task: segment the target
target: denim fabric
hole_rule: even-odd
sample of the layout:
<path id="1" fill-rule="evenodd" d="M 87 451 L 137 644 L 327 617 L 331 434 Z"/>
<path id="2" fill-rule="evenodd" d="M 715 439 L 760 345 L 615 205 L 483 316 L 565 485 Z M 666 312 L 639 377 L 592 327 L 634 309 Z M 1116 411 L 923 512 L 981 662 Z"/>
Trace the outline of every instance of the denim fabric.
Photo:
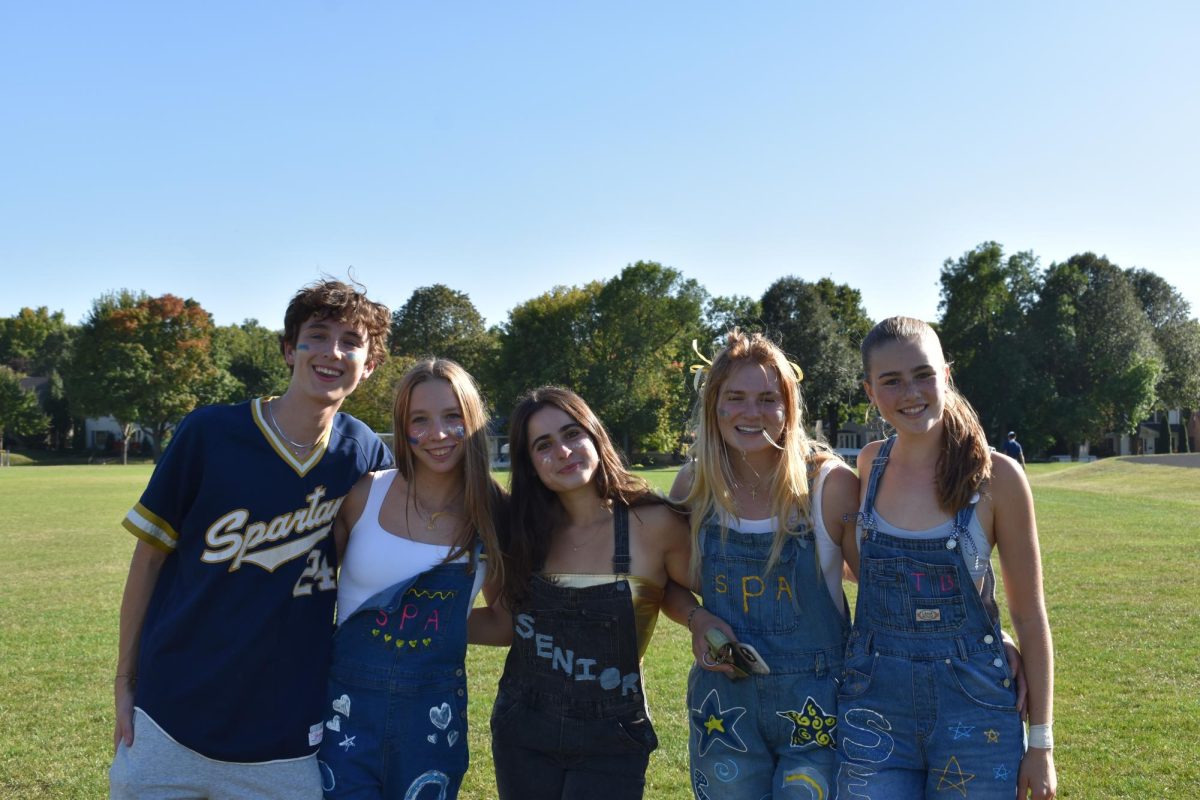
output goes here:
<path id="1" fill-rule="evenodd" d="M 634 800 L 642 797 L 649 753 L 657 747 L 657 739 L 646 711 L 630 582 L 619 577 L 629 571 L 628 510 L 618 505 L 615 516 L 614 582 L 583 588 L 559 586 L 535 574 L 527 600 L 514 613 L 514 635 L 491 718 L 493 756 L 500 800 L 575 800 L 579 799 Z"/>
<path id="2" fill-rule="evenodd" d="M 904 539 L 879 532 L 873 521 L 874 502 L 894 438 L 884 444 L 871 472 L 861 517 L 864 533 L 860 555 L 859 591 L 854 625 L 847 648 L 845 674 L 839 694 L 840 762 L 837 798 L 888 800 L 958 796 L 981 800 L 1015 798 L 1017 773 L 1024 750 L 1024 733 L 1002 643 L 994 599 L 994 577 L 989 566 L 982 598 L 971 578 L 960 546 L 975 505 L 957 511 L 951 536 L 935 539 Z"/>
<path id="3" fill-rule="evenodd" d="M 755 800 L 790 797 L 831 797 L 836 768 L 836 676 L 841 673 L 847 624 L 828 593 L 816 556 L 813 533 L 805 522 L 795 526 L 771 572 L 765 570 L 774 536 L 728 530 L 723 537 L 715 520 L 707 520 L 701 533 L 702 561 L 702 596 L 705 607 L 729 623 L 739 640 L 755 646 L 771 673 L 737 680 L 694 667 L 689 676 L 688 697 L 691 725 L 689 752 L 693 790 L 698 800 Z"/>
<path id="4" fill-rule="evenodd" d="M 381 798 L 400 800 L 449 800 L 455 798 L 468 765 L 466 679 L 465 675 L 466 621 L 475 576 L 462 563 L 442 564 L 409 581 L 398 584 L 376 595 L 342 623 L 335 634 L 325 735 L 319 755 L 326 798 L 362 800 Z"/>

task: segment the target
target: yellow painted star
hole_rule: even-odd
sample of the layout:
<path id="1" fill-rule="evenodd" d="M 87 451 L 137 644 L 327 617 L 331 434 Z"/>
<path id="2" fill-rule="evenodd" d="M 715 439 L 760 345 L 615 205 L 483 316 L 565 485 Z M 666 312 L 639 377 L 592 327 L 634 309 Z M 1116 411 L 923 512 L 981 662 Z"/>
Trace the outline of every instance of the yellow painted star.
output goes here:
<path id="1" fill-rule="evenodd" d="M 710 715 L 704 724 L 707 733 L 711 733 L 715 730 L 724 733 L 725 731 L 723 721 L 715 716 Z"/>
<path id="2" fill-rule="evenodd" d="M 941 770 L 933 770 L 931 774 L 939 774 L 939 781 L 935 791 L 939 792 L 948 789 L 954 789 L 959 791 L 963 797 L 967 796 L 966 783 L 975 778 L 975 774 L 963 772 L 956 757 L 952 756 L 945 767 Z"/>
<path id="3" fill-rule="evenodd" d="M 999 735 L 997 731 L 993 729 L 988 730 L 984 731 L 984 735 L 989 743 L 998 743 Z"/>

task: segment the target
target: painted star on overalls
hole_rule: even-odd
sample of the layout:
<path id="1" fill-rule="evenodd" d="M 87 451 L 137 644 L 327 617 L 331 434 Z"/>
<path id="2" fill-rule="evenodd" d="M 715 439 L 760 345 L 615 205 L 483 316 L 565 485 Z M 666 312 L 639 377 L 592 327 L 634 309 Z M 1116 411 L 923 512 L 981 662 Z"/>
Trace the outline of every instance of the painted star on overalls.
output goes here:
<path id="1" fill-rule="evenodd" d="M 836 749 L 836 734 L 837 716 L 829 714 L 815 702 L 815 698 L 808 696 L 802 706 L 803 711 L 777 711 L 777 715 L 791 721 L 794 726 L 791 736 L 790 745 L 795 748 L 805 748 L 813 744 Z"/>
<path id="2" fill-rule="evenodd" d="M 931 774 L 939 775 L 939 781 L 935 791 L 940 792 L 947 789 L 954 789 L 959 791 L 963 797 L 967 796 L 966 783 L 975 778 L 975 774 L 963 772 L 956 757 L 952 756 L 945 767 L 940 770 L 932 770 Z"/>
<path id="3" fill-rule="evenodd" d="M 968 738 L 974 729 L 975 726 L 967 726 L 960 722 L 955 725 L 948 728 L 953 735 L 953 739 L 957 741 L 958 740 Z"/>
<path id="4" fill-rule="evenodd" d="M 990 729 L 983 732 L 989 744 L 990 743 L 998 743 L 999 735 L 998 730 Z"/>
<path id="5" fill-rule="evenodd" d="M 1010 778 L 1011 774 L 1007 766 L 1001 765 L 994 768 L 994 779 L 998 781 L 1006 781 Z"/>
<path id="6" fill-rule="evenodd" d="M 727 747 L 738 752 L 747 752 L 747 748 L 735 729 L 735 725 L 746 712 L 746 707 L 734 707 L 722 709 L 715 688 L 707 695 L 700 708 L 691 710 L 691 720 L 699 735 L 698 753 L 703 757 L 713 743 L 719 741 Z"/>
<path id="7" fill-rule="evenodd" d="M 355 741 L 356 737 L 347 735 L 339 744 L 339 746 L 343 747 L 347 753 L 351 747 L 355 746 Z"/>

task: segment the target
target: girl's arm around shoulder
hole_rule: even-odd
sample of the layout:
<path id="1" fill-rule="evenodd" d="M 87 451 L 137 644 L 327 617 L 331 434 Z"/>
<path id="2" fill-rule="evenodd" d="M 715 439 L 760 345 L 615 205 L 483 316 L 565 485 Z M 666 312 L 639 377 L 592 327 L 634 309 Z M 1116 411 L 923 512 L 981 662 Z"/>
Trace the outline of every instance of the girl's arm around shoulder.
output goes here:
<path id="1" fill-rule="evenodd" d="M 368 498 L 373 477 L 376 473 L 369 473 L 364 475 L 358 480 L 345 497 L 334 523 L 334 534 L 338 560 L 339 565 L 344 555 L 350 532 L 358 521 L 362 514 Z"/>
<path id="2" fill-rule="evenodd" d="M 848 466 L 838 465 L 826 475 L 822 491 L 822 515 L 826 530 L 831 540 L 842 549 L 843 559 L 850 568 L 852 576 L 857 577 L 858 561 L 858 553 L 855 532 L 855 523 L 859 502 L 859 479 Z"/>
<path id="3" fill-rule="evenodd" d="M 489 577 L 481 589 L 486 605 L 473 607 L 468 619 L 468 643 L 498 646 L 511 646 L 513 631 L 511 615 L 502 598 L 499 583 Z"/>

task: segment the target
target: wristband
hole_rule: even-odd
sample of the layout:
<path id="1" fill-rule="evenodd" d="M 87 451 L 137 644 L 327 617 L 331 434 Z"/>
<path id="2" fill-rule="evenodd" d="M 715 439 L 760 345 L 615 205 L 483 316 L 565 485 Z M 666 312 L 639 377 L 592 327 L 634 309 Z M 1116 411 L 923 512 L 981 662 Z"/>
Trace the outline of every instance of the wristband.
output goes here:
<path id="1" fill-rule="evenodd" d="M 1030 725 L 1028 729 L 1028 746 L 1032 748 L 1046 749 L 1047 750 L 1053 749 L 1054 744 L 1053 739 L 1053 724 L 1045 724 L 1043 725 Z"/>
<path id="2" fill-rule="evenodd" d="M 691 609 L 687 615 L 686 621 L 686 625 L 689 631 L 693 630 L 692 629 L 692 625 L 693 619 L 695 615 L 702 607 L 701 605 L 696 605 Z"/>

